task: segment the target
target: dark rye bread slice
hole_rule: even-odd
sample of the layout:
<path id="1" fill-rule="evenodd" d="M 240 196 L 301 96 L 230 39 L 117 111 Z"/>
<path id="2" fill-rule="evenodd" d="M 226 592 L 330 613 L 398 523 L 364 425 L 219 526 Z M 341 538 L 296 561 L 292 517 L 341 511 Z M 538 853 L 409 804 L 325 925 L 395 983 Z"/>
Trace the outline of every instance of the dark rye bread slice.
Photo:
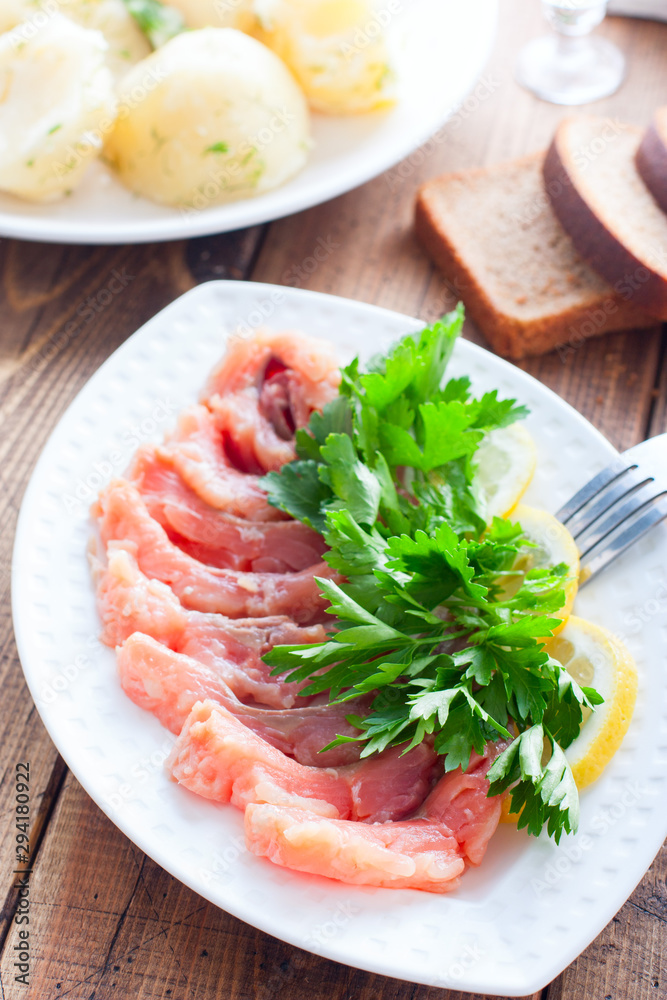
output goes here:
<path id="1" fill-rule="evenodd" d="M 652 123 L 644 134 L 637 151 L 635 163 L 640 176 L 663 211 L 667 213 L 667 107 L 662 107 L 656 111 Z"/>
<path id="2" fill-rule="evenodd" d="M 416 204 L 416 229 L 418 237 L 441 271 L 455 295 L 463 301 L 469 314 L 496 352 L 514 359 L 538 355 L 560 347 L 567 353 L 588 337 L 607 332 L 655 325 L 655 319 L 606 283 L 583 261 L 552 211 L 542 182 L 543 152 L 495 166 L 442 176 L 421 186 Z"/>
<path id="3" fill-rule="evenodd" d="M 641 130 L 630 126 L 619 126 L 607 119 L 587 116 L 566 119 L 560 123 L 544 163 L 545 186 L 556 214 L 582 256 L 611 284 L 629 289 L 634 301 L 661 319 L 667 319 L 667 219 L 646 187 L 636 168 L 635 158 L 641 139 Z"/>

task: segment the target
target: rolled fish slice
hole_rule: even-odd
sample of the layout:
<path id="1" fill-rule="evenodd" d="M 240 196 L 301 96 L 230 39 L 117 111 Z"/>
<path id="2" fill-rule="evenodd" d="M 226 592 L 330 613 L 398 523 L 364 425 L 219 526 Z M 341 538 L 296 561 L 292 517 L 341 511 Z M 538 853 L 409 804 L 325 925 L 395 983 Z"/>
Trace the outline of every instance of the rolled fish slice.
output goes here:
<path id="1" fill-rule="evenodd" d="M 368 824 L 321 816 L 307 809 L 274 803 L 248 805 L 245 814 L 246 844 L 251 851 L 281 866 L 354 884 L 396 888 L 410 888 L 439 893 L 455 889 L 467 864 L 479 864 L 498 824 L 501 808 L 501 796 L 489 798 L 486 771 L 505 744 L 492 744 L 483 757 L 474 756 L 467 771 L 455 770 L 440 779 L 415 816 L 401 821 Z"/>
<path id="2" fill-rule="evenodd" d="M 291 331 L 275 331 L 260 329 L 248 337 L 236 336 L 229 339 L 225 356 L 211 375 L 200 399 L 214 414 L 216 424 L 236 465 L 248 473 L 260 473 L 278 469 L 295 458 L 294 441 L 295 430 L 306 425 L 313 411 L 319 410 L 336 396 L 341 377 L 333 346 L 329 342 Z"/>

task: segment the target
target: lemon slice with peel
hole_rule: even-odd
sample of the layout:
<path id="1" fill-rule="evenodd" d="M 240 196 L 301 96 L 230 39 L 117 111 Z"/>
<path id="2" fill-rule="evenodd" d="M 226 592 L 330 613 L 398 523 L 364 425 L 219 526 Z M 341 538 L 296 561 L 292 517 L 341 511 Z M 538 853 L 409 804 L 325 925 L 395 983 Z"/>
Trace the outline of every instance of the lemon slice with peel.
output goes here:
<path id="1" fill-rule="evenodd" d="M 542 569 L 562 563 L 568 565 L 568 572 L 563 581 L 563 588 L 565 595 L 565 602 L 561 609 L 550 614 L 550 617 L 562 618 L 563 623 L 554 633 L 560 632 L 569 616 L 578 589 L 579 569 L 579 554 L 575 541 L 565 526 L 549 513 L 520 503 L 511 513 L 511 520 L 520 524 L 526 537 L 536 547 L 523 549 L 513 568 L 519 570 Z M 505 594 L 510 596 L 520 587 L 522 576 L 508 579 L 504 587 Z"/>
<path id="2" fill-rule="evenodd" d="M 536 465 L 536 449 L 531 436 L 522 423 L 514 423 L 508 426 L 491 431 L 483 439 L 475 455 L 477 467 L 474 482 L 481 497 L 487 502 L 487 521 L 491 521 L 494 516 L 507 517 L 514 509 L 532 479 Z"/>
<path id="3" fill-rule="evenodd" d="M 608 630 L 575 616 L 571 616 L 562 632 L 547 643 L 544 649 L 563 665 L 579 685 L 594 687 L 605 700 L 592 712 L 584 708 L 584 719 L 578 736 L 565 751 L 575 782 L 580 790 L 588 786 L 599 777 L 620 746 L 631 721 L 637 694 L 637 671 L 633 658 L 622 642 Z M 504 797 L 501 818 L 501 822 L 516 822 L 517 816 L 510 812 L 510 796 Z"/>
<path id="4" fill-rule="evenodd" d="M 637 695 L 637 671 L 633 658 L 622 642 L 608 630 L 572 615 L 562 632 L 545 645 L 545 650 L 562 664 L 578 684 L 595 688 L 605 700 L 594 712 L 586 710 L 579 736 L 565 751 L 578 788 L 582 790 L 598 778 L 620 746 L 631 720 Z"/>

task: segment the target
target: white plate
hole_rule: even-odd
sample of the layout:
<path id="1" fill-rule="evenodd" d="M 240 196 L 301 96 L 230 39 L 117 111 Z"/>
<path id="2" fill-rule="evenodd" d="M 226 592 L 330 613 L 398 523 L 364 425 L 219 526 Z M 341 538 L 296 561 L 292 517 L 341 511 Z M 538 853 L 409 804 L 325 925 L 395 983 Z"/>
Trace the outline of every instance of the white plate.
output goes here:
<path id="1" fill-rule="evenodd" d="M 400 62 L 401 92 L 398 105 L 392 111 L 349 116 L 312 115 L 315 145 L 305 169 L 285 185 L 258 197 L 202 210 L 184 211 L 160 206 L 130 193 L 101 162 L 94 163 L 73 195 L 53 204 L 33 204 L 0 193 L 0 236 L 65 243 L 131 243 L 184 238 L 239 229 L 298 212 L 355 188 L 399 162 L 440 128 L 469 93 L 483 69 L 495 35 L 498 0 L 401 0 L 389 26 L 395 37 Z M 469 114 L 497 86 L 490 81 L 463 113 Z"/>
<path id="2" fill-rule="evenodd" d="M 604 927 L 638 883 L 666 834 L 667 718 L 664 651 L 667 634 L 667 530 L 657 529 L 577 597 L 577 612 L 622 634 L 638 661 L 641 687 L 635 716 L 625 741 L 601 780 L 583 794 L 580 834 L 557 847 L 545 837 L 533 839 L 507 826 L 499 829 L 480 868 L 466 873 L 459 891 L 444 897 L 415 891 L 362 888 L 283 870 L 244 851 L 241 813 L 198 798 L 167 780 L 161 765 L 174 738 L 124 696 L 117 681 L 113 653 L 98 642 L 99 625 L 85 555 L 88 505 L 103 482 L 124 468 L 139 440 L 159 440 L 179 409 L 195 399 L 207 373 L 222 352 L 226 334 L 241 323 L 293 327 L 336 341 L 343 361 L 360 348 L 365 357 L 420 324 L 417 320 L 364 304 L 310 292 L 251 283 L 218 282 L 201 285 L 170 305 L 126 342 L 89 381 L 59 423 L 40 458 L 23 501 L 14 553 L 13 606 L 17 642 L 28 685 L 51 737 L 79 781 L 112 821 L 138 846 L 181 881 L 222 908 L 278 938 L 349 965 L 408 980 L 476 992 L 520 996 L 537 991 L 564 969 Z M 616 453 L 603 437 L 568 405 L 525 373 L 469 342 L 459 342 L 451 365 L 453 372 L 470 374 L 477 390 L 496 388 L 531 407 L 528 425 L 538 444 L 540 462 L 527 499 L 553 510 Z"/>

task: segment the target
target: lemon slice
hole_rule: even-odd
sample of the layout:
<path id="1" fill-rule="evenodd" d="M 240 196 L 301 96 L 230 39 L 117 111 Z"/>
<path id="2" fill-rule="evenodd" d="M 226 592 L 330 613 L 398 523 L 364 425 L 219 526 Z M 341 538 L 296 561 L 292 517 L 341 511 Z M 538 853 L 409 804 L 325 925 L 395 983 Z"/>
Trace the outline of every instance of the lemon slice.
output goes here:
<path id="1" fill-rule="evenodd" d="M 637 694 L 637 671 L 633 658 L 620 640 L 607 630 L 575 616 L 571 616 L 562 632 L 547 643 L 544 649 L 563 665 L 580 686 L 594 687 L 605 700 L 594 712 L 584 709 L 584 718 L 579 735 L 565 751 L 575 782 L 580 790 L 597 780 L 620 746 L 631 721 Z M 503 800 L 501 822 L 515 822 L 517 817 L 510 812 L 510 795 Z"/>
<path id="2" fill-rule="evenodd" d="M 562 632 L 546 644 L 546 651 L 565 666 L 568 672 L 580 685 L 594 687 L 605 700 L 594 712 L 588 712 L 578 736 L 565 752 L 578 788 L 582 790 L 598 778 L 620 746 L 631 720 L 637 695 L 637 671 L 633 658 L 622 642 L 608 630 L 572 615 Z"/>
<path id="3" fill-rule="evenodd" d="M 511 513 L 531 481 L 536 465 L 536 450 L 532 437 L 522 423 L 516 423 L 489 432 L 482 441 L 475 455 L 477 466 L 474 482 L 481 497 L 486 501 L 488 522 L 495 516 L 506 517 Z"/>
<path id="4" fill-rule="evenodd" d="M 511 519 L 519 523 L 529 541 L 534 543 L 535 547 L 523 550 L 513 568 L 524 572 L 533 569 L 540 569 L 564 563 L 568 566 L 568 573 L 562 582 L 566 600 L 561 609 L 550 614 L 551 617 L 560 618 L 563 624 L 555 630 L 554 634 L 560 632 L 569 617 L 578 588 L 579 570 L 579 553 L 575 542 L 567 528 L 548 512 L 525 505 L 520 503 L 512 512 Z M 510 596 L 521 586 L 522 577 L 509 577 L 504 587 L 505 595 Z"/>

